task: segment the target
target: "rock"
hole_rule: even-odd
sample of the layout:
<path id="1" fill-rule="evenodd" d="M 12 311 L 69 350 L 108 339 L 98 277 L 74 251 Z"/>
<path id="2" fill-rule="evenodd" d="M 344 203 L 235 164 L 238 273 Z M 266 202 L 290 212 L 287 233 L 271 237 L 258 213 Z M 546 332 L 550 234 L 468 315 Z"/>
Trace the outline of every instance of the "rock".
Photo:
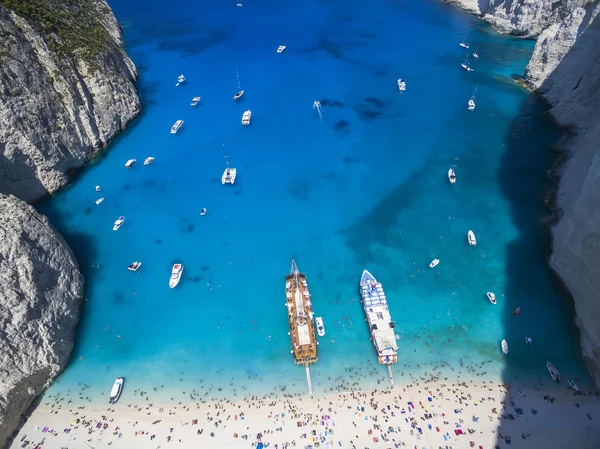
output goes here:
<path id="1" fill-rule="evenodd" d="M 135 66 L 122 49 L 121 31 L 106 1 L 80 0 L 66 4 L 52 0 L 29 0 L 25 2 L 9 2 L 15 12 L 0 4 L 0 130 L 0 192 L 15 195 L 29 203 L 56 191 L 67 183 L 73 171 L 83 166 L 138 114 L 140 105 L 134 84 L 137 77 Z M 50 29 L 42 28 L 49 16 L 60 24 Z"/>
<path id="2" fill-rule="evenodd" d="M 0 447 L 4 446 L 17 427 L 23 414 L 35 398 L 44 390 L 67 363 L 73 343 L 73 332 L 79 316 L 79 308 L 83 290 L 83 279 L 72 253 L 60 235 L 50 227 L 45 217 L 37 213 L 33 208 L 17 198 L 0 194 Z"/>

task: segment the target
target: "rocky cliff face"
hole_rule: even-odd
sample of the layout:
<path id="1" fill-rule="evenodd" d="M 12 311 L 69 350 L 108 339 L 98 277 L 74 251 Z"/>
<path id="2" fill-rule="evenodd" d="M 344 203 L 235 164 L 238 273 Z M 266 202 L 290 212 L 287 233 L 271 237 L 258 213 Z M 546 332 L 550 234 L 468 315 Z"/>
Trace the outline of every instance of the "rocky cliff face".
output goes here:
<path id="1" fill-rule="evenodd" d="M 14 195 L 26 201 L 33 201 L 55 191 L 67 183 L 72 172 L 86 163 L 138 114 L 140 106 L 134 85 L 137 75 L 135 66 L 123 51 L 120 28 L 104 0 L 83 0 L 64 2 L 53 0 L 0 0 L 0 133 L 0 192 Z"/>
<path id="2" fill-rule="evenodd" d="M 63 240 L 49 225 L 46 218 L 37 213 L 33 208 L 17 198 L 0 194 L 0 448 L 4 445 L 18 425 L 22 415 L 32 402 L 61 370 L 67 362 L 72 347 L 73 331 L 78 319 L 79 306 L 83 289 L 83 280 L 73 255 Z"/>
<path id="3" fill-rule="evenodd" d="M 479 16 L 502 31 L 537 39 L 535 49 L 525 72 L 525 81 L 548 101 L 551 114 L 558 124 L 570 130 L 569 136 L 563 143 L 567 162 L 558 170 L 561 177 L 556 200 L 557 213 L 562 217 L 552 230 L 553 248 L 550 265 L 562 279 L 574 298 L 577 324 L 580 329 L 583 355 L 594 383 L 600 389 L 600 276 L 600 16 L 600 0 L 447 0 Z"/>

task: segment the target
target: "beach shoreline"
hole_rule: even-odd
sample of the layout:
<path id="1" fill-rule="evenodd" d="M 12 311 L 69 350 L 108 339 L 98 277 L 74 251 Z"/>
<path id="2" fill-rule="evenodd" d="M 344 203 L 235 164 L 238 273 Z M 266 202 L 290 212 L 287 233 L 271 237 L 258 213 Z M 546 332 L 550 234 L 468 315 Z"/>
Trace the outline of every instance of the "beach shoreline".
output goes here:
<path id="1" fill-rule="evenodd" d="M 600 414 L 600 402 L 595 394 L 575 394 L 564 385 L 546 382 L 542 385 L 512 383 L 507 385 L 491 380 L 438 381 L 422 378 L 403 385 L 404 378 L 398 378 L 396 387 L 365 391 L 348 391 L 321 396 L 269 394 L 263 397 L 252 396 L 237 400 L 179 402 L 175 404 L 154 404 L 148 396 L 145 405 L 131 404 L 121 400 L 117 405 L 91 406 L 69 404 L 67 398 L 43 398 L 13 441 L 11 448 L 78 448 L 91 447 L 132 448 L 158 448 L 170 443 L 183 447 L 247 448 L 258 442 L 277 449 L 292 447 L 395 448 L 401 447 L 448 448 L 474 447 L 487 449 L 507 443 L 514 447 L 592 447 L 600 440 L 600 430 L 594 428 L 594 421 Z M 519 388 L 526 396 L 520 397 Z"/>

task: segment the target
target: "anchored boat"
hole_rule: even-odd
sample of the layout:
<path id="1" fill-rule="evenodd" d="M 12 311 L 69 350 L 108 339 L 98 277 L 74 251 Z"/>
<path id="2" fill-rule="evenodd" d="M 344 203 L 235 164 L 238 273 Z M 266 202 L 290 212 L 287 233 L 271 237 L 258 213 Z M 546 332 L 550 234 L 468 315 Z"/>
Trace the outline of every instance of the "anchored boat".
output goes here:
<path id="1" fill-rule="evenodd" d="M 432 261 L 429 265 L 430 268 L 433 268 L 437 266 L 440 262 L 440 260 L 436 258 L 437 259 L 432 260 Z"/>
<path id="2" fill-rule="evenodd" d="M 504 338 L 501 342 L 501 346 L 503 354 L 508 354 L 508 344 L 506 340 Z"/>
<path id="3" fill-rule="evenodd" d="M 402 79 L 398 79 L 397 82 L 397 86 L 398 84 L 399 91 L 405 91 L 406 89 L 406 82 Z"/>
<path id="4" fill-rule="evenodd" d="M 475 235 L 473 231 L 469 229 L 468 234 L 468 242 L 470 246 L 476 246 L 477 243 Z"/>
<path id="5" fill-rule="evenodd" d="M 184 122 L 183 120 L 177 120 L 171 129 L 171 134 L 176 134 L 179 129 L 180 129 Z"/>
<path id="6" fill-rule="evenodd" d="M 119 230 L 118 229 L 121 227 L 125 220 L 125 218 L 124 216 L 121 216 L 114 222 L 113 231 Z"/>
<path id="7" fill-rule="evenodd" d="M 361 300 L 373 343 L 378 355 L 378 360 L 380 364 L 390 365 L 397 362 L 397 356 L 398 348 L 395 334 L 394 327 L 388 307 L 386 297 L 381 284 L 375 279 L 373 275 L 364 269 L 360 282 L 360 286 Z"/>
<path id="8" fill-rule="evenodd" d="M 226 168 L 222 176 L 222 184 L 234 184 L 236 178 L 236 174 L 237 174 L 236 168 L 231 168 L 227 152 L 225 150 L 226 164 Z"/>
<path id="9" fill-rule="evenodd" d="M 322 317 L 317 317 L 315 320 L 315 322 L 317 330 L 318 335 L 321 337 L 325 336 L 325 330 Z"/>
<path id="10" fill-rule="evenodd" d="M 136 159 L 131 159 L 126 162 L 125 167 L 129 169 L 130 168 L 136 163 Z"/>
<path id="11" fill-rule="evenodd" d="M 305 274 L 300 273 L 294 260 L 292 260 L 291 271 L 286 277 L 286 304 L 288 312 L 288 319 L 292 349 L 292 353 L 296 364 L 305 366 L 314 363 L 318 360 L 317 355 L 317 345 L 315 329 L 313 322 L 313 313 L 311 299 Z"/>
<path id="12" fill-rule="evenodd" d="M 125 379 L 121 377 L 116 379 L 111 390 L 109 401 L 110 404 L 113 404 L 117 402 L 122 392 L 123 384 Z"/>
<path id="13" fill-rule="evenodd" d="M 243 114 L 242 119 L 241 121 L 242 125 L 250 125 L 251 118 L 252 114 L 250 110 L 246 110 Z"/>
<path id="14" fill-rule="evenodd" d="M 173 265 L 172 269 L 172 273 L 169 282 L 169 287 L 172 288 L 176 287 L 180 281 L 183 272 L 184 266 L 181 264 L 177 264 L 177 263 Z"/>
<path id="15" fill-rule="evenodd" d="M 487 296 L 490 302 L 494 305 L 498 304 L 494 293 L 492 292 L 487 292 Z"/>
<path id="16" fill-rule="evenodd" d="M 448 171 L 448 178 L 450 183 L 456 183 L 457 178 L 455 173 L 453 169 L 451 167 Z"/>
<path id="17" fill-rule="evenodd" d="M 546 366 L 553 381 L 559 383 L 561 379 L 559 371 L 557 370 L 551 362 L 547 361 Z"/>
<path id="18" fill-rule="evenodd" d="M 237 83 L 238 91 L 233 97 L 233 99 L 237 101 L 239 99 L 243 96 L 245 91 L 242 89 L 240 80 L 239 76 L 239 72 L 236 68 Z"/>

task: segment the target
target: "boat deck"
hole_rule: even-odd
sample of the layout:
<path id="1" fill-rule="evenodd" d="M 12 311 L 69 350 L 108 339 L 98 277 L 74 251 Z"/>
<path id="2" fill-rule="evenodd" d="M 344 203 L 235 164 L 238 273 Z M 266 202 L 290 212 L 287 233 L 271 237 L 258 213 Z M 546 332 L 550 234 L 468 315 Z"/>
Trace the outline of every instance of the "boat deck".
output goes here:
<path id="1" fill-rule="evenodd" d="M 318 360 L 317 353 L 316 333 L 313 321 L 313 315 L 311 299 L 305 276 L 300 273 L 290 273 L 286 278 L 286 303 L 288 311 L 288 321 L 290 329 L 290 334 L 292 350 L 296 364 L 302 365 L 306 365 L 314 363 Z"/>

